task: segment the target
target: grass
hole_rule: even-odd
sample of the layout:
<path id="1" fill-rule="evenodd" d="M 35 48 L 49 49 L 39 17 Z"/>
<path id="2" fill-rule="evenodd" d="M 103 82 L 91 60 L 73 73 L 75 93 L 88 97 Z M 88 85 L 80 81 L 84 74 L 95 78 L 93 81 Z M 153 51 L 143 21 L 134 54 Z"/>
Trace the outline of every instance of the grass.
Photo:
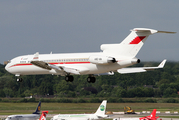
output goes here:
<path id="1" fill-rule="evenodd" d="M 68 113 L 90 113 L 95 112 L 100 104 L 101 103 L 42 103 L 41 106 L 41 110 L 48 110 L 49 112 L 49 114 L 54 114 L 63 113 L 61 114 Z M 165 112 L 166 111 L 171 111 L 171 113 L 175 111 L 179 111 L 179 104 L 177 103 L 108 103 L 107 106 L 107 111 L 113 111 L 118 112 L 118 111 L 122 112 L 124 108 L 124 106 L 129 106 L 137 112 L 146 111 L 152 111 L 153 109 L 157 109 L 157 111 Z M 35 111 L 36 108 L 38 103 L 0 103 L 0 113 L 1 115 L 18 114 L 29 114 Z"/>
<path id="2" fill-rule="evenodd" d="M 100 103 L 42 103 L 41 106 L 41 111 L 48 110 L 49 112 L 49 114 L 59 114 L 59 113 L 63 114 L 67 113 L 65 114 L 88 113 L 94 113 L 97 109 L 99 107 Z M 137 112 L 148 111 L 152 111 L 153 109 L 157 109 L 157 111 L 161 111 L 161 113 L 164 113 L 166 111 L 170 111 L 171 113 L 175 111 L 178 111 L 179 113 L 179 104 L 177 103 L 108 103 L 107 106 L 107 111 L 123 112 L 124 108 L 124 106 L 129 106 Z M 0 103 L 0 115 L 4 115 L 23 114 L 30 114 L 34 112 L 38 104 L 39 103 Z M 161 119 L 161 117 L 166 118 L 179 118 L 179 116 L 160 116 Z M 47 120 L 50 120 L 50 118 L 47 118 Z"/>

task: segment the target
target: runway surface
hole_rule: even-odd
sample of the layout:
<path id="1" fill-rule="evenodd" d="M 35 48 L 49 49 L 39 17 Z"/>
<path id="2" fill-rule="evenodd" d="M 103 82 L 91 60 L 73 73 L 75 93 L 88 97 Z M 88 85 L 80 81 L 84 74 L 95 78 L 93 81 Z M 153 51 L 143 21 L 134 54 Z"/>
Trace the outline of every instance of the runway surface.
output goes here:
<path id="1" fill-rule="evenodd" d="M 147 116 L 151 114 L 110 114 L 109 117 L 110 115 L 110 119 L 117 118 L 137 118 Z M 155 115 L 160 117 L 159 118 L 156 120 L 162 120 L 160 119 L 165 120 L 179 120 L 179 118 L 172 118 L 173 117 L 177 117 L 178 116 L 179 117 L 179 114 L 157 114 Z M 9 115 L 0 115 L 0 120 L 7 118 Z M 47 114 L 47 117 L 48 119 L 53 117 L 54 115 L 58 115 L 56 114 Z M 168 116 L 166 117 L 171 116 L 171 118 L 164 118 L 163 117 L 164 116 Z M 161 117 L 159 116 L 163 116 Z"/>

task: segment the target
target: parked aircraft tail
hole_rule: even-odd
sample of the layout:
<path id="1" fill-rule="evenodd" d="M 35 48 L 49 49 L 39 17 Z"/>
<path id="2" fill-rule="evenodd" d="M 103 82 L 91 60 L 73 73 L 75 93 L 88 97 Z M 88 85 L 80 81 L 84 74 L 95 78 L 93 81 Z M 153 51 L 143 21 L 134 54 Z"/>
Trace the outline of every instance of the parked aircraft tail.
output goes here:
<path id="1" fill-rule="evenodd" d="M 160 31 L 152 29 L 144 28 L 134 28 L 128 36 L 119 44 L 105 44 L 101 45 L 101 51 L 102 49 L 104 53 L 109 54 L 115 56 L 119 55 L 121 56 L 134 58 L 137 54 L 141 48 L 148 37 L 150 35 L 156 33 L 176 33 L 174 32 Z"/>
<path id="2" fill-rule="evenodd" d="M 103 101 L 95 113 L 95 116 L 96 114 L 99 118 L 103 118 L 108 116 L 109 115 L 105 115 L 106 108 L 107 102 L 107 100 L 103 100 Z"/>
<path id="3" fill-rule="evenodd" d="M 48 111 L 42 111 L 42 113 L 39 120 L 46 120 L 46 114 L 48 114 Z"/>
<path id="4" fill-rule="evenodd" d="M 35 112 L 32 113 L 34 114 L 40 114 L 41 105 L 41 101 L 39 101 L 39 103 L 37 107 Z"/>
<path id="5" fill-rule="evenodd" d="M 143 120 L 158 120 L 156 119 L 160 117 L 157 116 L 156 118 L 156 109 L 154 109 L 150 116 L 142 117 L 138 119 Z"/>

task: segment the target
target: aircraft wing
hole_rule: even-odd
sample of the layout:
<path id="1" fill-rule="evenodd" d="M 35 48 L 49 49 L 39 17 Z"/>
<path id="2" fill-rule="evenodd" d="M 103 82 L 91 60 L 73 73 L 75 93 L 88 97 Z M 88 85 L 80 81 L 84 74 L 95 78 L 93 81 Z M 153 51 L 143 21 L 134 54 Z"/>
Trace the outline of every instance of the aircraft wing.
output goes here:
<path id="1" fill-rule="evenodd" d="M 41 68 L 49 70 L 49 72 L 51 72 L 53 74 L 58 74 L 63 75 L 72 74 L 79 75 L 83 72 L 85 72 L 89 71 L 87 68 L 81 67 L 76 66 L 76 67 L 63 66 L 63 65 L 58 66 L 53 64 L 47 63 L 43 61 L 31 61 L 31 65 L 32 64 Z"/>
<path id="2" fill-rule="evenodd" d="M 147 72 L 145 71 L 152 70 L 162 68 L 163 68 L 166 62 L 166 59 L 162 61 L 159 65 L 160 66 L 154 67 L 140 67 L 126 68 L 118 69 L 117 72 L 121 74 L 132 73 Z"/>
<path id="3" fill-rule="evenodd" d="M 32 64 L 39 67 L 44 69 L 51 70 L 52 68 L 48 66 L 48 63 L 41 61 L 31 61 L 31 65 Z"/>
<path id="4" fill-rule="evenodd" d="M 78 66 L 67 66 L 58 64 L 58 65 L 51 64 L 46 62 L 42 61 L 39 60 L 39 53 L 37 53 L 39 52 L 35 53 L 32 62 L 31 60 L 31 64 L 35 65 L 36 66 L 44 69 L 49 70 L 50 73 L 55 74 L 65 75 L 70 74 L 81 75 L 79 74 L 87 72 L 90 70 L 84 67 Z"/>

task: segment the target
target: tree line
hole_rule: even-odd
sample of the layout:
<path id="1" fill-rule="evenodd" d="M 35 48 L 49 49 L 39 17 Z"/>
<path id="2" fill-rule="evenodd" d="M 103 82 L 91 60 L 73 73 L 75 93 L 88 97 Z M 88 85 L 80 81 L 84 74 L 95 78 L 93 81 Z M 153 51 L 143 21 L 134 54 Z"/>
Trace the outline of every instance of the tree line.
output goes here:
<path id="1" fill-rule="evenodd" d="M 96 83 L 89 83 L 86 81 L 87 75 L 78 75 L 74 76 L 74 82 L 67 82 L 64 80 L 64 76 L 46 75 L 34 75 L 22 76 L 24 82 L 17 82 L 15 76 L 7 72 L 4 68 L 5 66 L 1 64 L 0 67 L 0 98 L 7 98 L 5 97 L 11 98 L 33 96 L 38 95 L 42 95 L 46 96 L 53 95 L 57 98 L 75 98 L 79 97 L 84 98 L 102 98 L 106 97 L 117 98 L 117 99 L 122 98 L 148 97 L 161 98 L 177 98 L 179 97 L 178 93 L 179 89 L 179 62 L 167 62 L 164 68 L 159 70 L 149 71 L 144 73 L 122 74 L 116 73 L 112 76 L 96 76 Z M 160 63 L 156 62 L 146 62 L 135 65 L 135 67 L 146 66 L 156 66 Z"/>

